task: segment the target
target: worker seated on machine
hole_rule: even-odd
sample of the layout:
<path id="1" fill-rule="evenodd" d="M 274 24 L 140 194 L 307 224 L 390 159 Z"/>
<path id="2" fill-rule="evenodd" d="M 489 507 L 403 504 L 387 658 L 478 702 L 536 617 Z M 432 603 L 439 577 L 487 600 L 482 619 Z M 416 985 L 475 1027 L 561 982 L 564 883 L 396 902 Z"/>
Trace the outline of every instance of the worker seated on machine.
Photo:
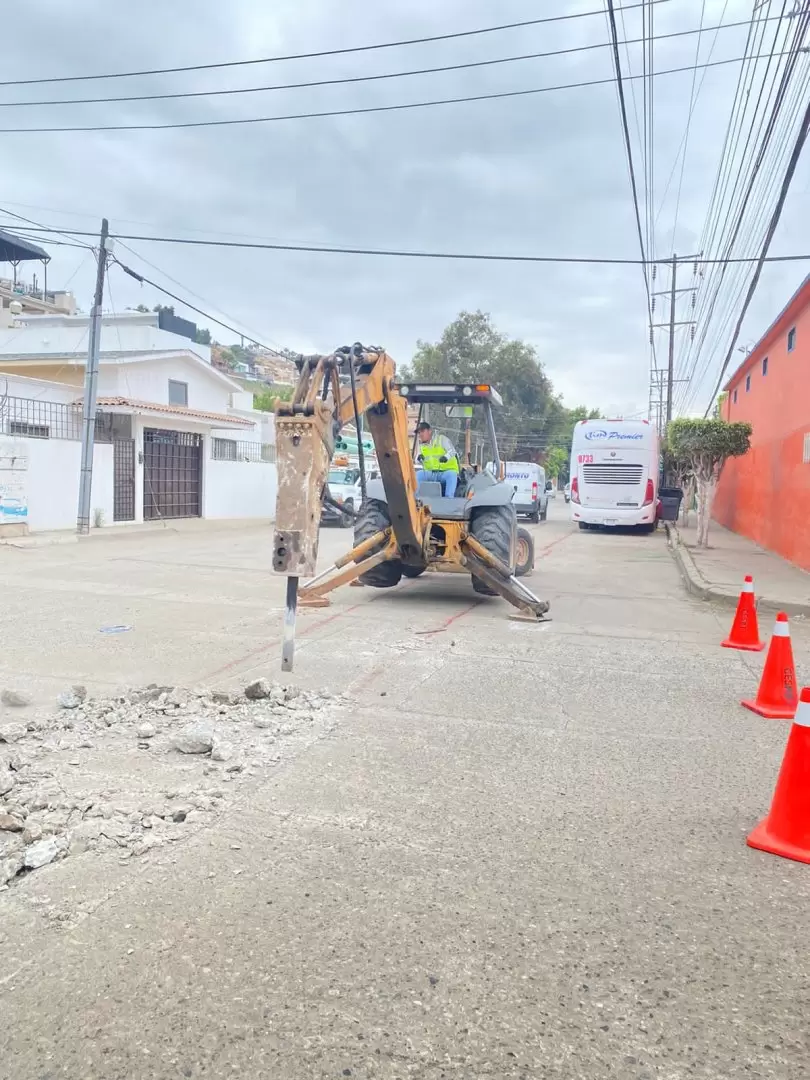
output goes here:
<path id="1" fill-rule="evenodd" d="M 444 437 L 434 433 L 430 424 L 424 420 L 418 425 L 419 453 L 416 460 L 419 467 L 416 474 L 418 482 L 429 481 L 441 483 L 444 497 L 451 498 L 455 497 L 459 474 L 459 464 L 456 450 L 450 441 Z"/>

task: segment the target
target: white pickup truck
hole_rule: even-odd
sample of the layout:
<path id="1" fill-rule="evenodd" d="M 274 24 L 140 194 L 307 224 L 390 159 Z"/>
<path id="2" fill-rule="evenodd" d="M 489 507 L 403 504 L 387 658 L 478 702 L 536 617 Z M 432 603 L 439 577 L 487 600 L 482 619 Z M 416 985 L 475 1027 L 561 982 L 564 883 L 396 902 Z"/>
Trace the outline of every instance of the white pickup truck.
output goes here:
<path id="1" fill-rule="evenodd" d="M 337 524 L 343 527 L 351 527 L 354 523 L 354 514 L 359 508 L 362 502 L 362 492 L 359 466 L 333 466 L 328 473 L 327 490 L 334 502 L 338 503 L 341 509 L 326 503 L 322 506 L 321 524 Z M 378 474 L 376 468 L 369 469 L 367 464 L 367 478 L 374 479 Z"/>

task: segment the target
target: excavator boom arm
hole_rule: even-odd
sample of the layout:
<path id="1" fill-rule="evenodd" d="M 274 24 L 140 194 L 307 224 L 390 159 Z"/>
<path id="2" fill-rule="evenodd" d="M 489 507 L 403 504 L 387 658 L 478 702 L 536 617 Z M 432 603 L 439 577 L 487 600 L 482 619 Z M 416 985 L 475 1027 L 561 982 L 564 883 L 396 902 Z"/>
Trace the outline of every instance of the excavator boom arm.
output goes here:
<path id="1" fill-rule="evenodd" d="M 300 374 L 291 402 L 276 402 L 276 441 L 278 480 L 273 569 L 289 577 L 312 576 L 316 571 L 322 492 L 325 486 L 336 437 L 343 425 L 365 414 L 375 447 L 381 476 L 389 506 L 393 532 L 403 557 L 418 558 L 424 547 L 424 515 L 416 501 L 416 478 L 408 439 L 406 402 L 392 387 L 396 370 L 393 359 L 382 349 L 355 344 L 327 356 L 303 357 L 299 362 Z M 341 382 L 340 375 L 351 375 L 350 386 Z"/>

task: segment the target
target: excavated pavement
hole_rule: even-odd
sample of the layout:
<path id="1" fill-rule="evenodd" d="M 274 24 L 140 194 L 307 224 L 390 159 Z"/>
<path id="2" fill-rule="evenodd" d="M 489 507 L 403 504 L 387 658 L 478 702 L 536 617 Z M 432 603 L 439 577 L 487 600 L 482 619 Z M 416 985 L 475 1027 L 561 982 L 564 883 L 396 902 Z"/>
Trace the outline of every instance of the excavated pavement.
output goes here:
<path id="1" fill-rule="evenodd" d="M 788 725 L 759 719 L 737 703 L 755 689 L 763 657 L 719 649 L 731 613 L 685 594 L 663 537 L 575 533 L 559 500 L 548 523 L 532 528 L 539 552 L 530 587 L 552 602 L 552 621 L 538 626 L 511 621 L 501 600 L 475 597 L 466 578 L 424 576 L 391 591 L 344 588 L 329 609 L 301 614 L 295 674 L 281 679 L 279 660 L 282 583 L 268 574 L 270 532 L 194 527 L 51 547 L 0 550 L 2 642 L 0 685 L 31 704 L 2 706 L 0 755 L 15 784 L 1 799 L 29 828 L 0 833 L 24 862 L 0 891 L 0 1075 L 11 1080 L 165 1080 L 177 1077 L 438 1078 L 793 1078 L 807 1070 L 808 959 L 803 928 L 810 895 L 810 868 L 747 849 L 744 836 L 768 809 Z M 810 681 L 810 631 L 798 621 L 792 628 L 800 681 Z M 323 563 L 349 546 L 346 531 L 323 533 Z M 257 701 L 244 697 L 246 685 L 269 680 Z M 87 698 L 73 703 L 73 685 L 86 686 Z"/>

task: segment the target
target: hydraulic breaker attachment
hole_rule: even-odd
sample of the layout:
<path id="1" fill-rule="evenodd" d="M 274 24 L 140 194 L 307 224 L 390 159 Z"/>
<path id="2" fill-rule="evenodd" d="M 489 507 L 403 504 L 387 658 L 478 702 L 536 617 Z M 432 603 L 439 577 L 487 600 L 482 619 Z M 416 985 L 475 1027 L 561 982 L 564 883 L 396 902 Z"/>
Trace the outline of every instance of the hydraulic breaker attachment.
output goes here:
<path id="1" fill-rule="evenodd" d="M 286 576 L 307 577 L 315 575 L 322 501 L 321 496 L 326 480 L 334 443 L 332 432 L 332 409 L 323 402 L 317 402 L 311 415 L 276 415 L 276 442 L 278 485 L 276 508 L 277 527 L 274 536 L 273 570 Z"/>
<path id="2" fill-rule="evenodd" d="M 287 576 L 285 613 L 282 646 L 282 671 L 291 671 L 293 667 L 297 598 L 299 577 L 313 575 L 316 569 L 322 493 L 327 477 L 333 446 L 331 407 L 321 402 L 315 402 L 312 414 L 276 415 L 276 441 L 278 484 L 276 516 L 277 527 L 274 534 L 273 570 Z"/>

